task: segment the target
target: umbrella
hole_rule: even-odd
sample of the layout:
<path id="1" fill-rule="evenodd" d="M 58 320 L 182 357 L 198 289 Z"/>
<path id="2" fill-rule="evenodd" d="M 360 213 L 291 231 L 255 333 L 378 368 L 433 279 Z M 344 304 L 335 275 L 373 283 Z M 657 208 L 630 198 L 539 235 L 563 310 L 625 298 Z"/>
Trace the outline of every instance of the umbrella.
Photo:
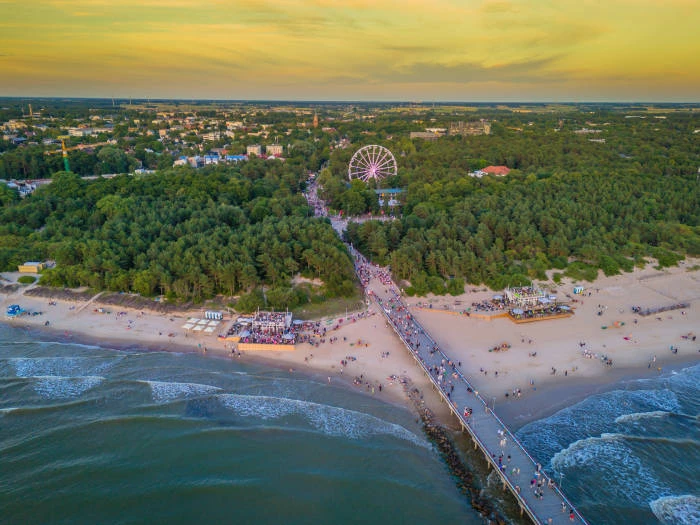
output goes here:
<path id="1" fill-rule="evenodd" d="M 514 309 L 513 308 L 512 313 L 515 315 L 521 315 L 525 312 L 522 309 L 518 308 Z"/>

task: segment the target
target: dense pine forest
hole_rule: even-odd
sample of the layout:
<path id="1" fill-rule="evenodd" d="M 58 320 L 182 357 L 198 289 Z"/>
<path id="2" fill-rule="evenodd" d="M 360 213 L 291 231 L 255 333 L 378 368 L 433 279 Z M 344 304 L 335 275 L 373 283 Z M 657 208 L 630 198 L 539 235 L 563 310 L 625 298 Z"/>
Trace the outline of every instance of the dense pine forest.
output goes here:
<path id="1" fill-rule="evenodd" d="M 355 294 L 353 267 L 347 251 L 327 221 L 309 218 L 310 211 L 300 189 L 304 176 L 303 171 L 278 162 L 254 160 L 239 167 L 222 167 L 199 170 L 185 168 L 143 176 L 119 176 L 115 178 L 86 181 L 71 173 L 56 174 L 52 183 L 38 189 L 30 198 L 0 207 L 0 267 L 9 271 L 27 259 L 55 259 L 56 267 L 43 272 L 40 283 L 55 286 L 88 286 L 95 289 L 136 292 L 148 296 L 162 294 L 174 299 L 199 301 L 217 294 L 242 294 L 240 308 L 249 310 L 259 305 L 277 308 L 293 307 L 309 301 Z M 323 288 L 291 287 L 291 280 L 296 274 L 323 281 Z"/>
<path id="2" fill-rule="evenodd" d="M 461 293 L 466 283 L 485 284 L 495 289 L 548 278 L 545 271 L 555 269 L 554 278 L 595 279 L 600 269 L 609 276 L 653 260 L 660 266 L 675 265 L 687 255 L 700 256 L 700 124 L 695 107 L 602 105 L 547 105 L 474 107 L 328 104 L 304 109 L 214 105 L 184 109 L 172 104 L 115 108 L 109 102 L 80 114 L 76 107 L 46 106 L 43 130 L 14 106 L 0 111 L 36 141 L 0 144 L 0 177 L 50 175 L 54 181 L 21 200 L 17 192 L 0 183 L 0 270 L 9 271 L 26 260 L 55 259 L 56 267 L 42 273 L 42 284 L 163 295 L 172 300 L 200 301 L 218 294 L 240 297 L 237 307 L 247 310 L 260 306 L 283 308 L 357 293 L 350 257 L 327 220 L 315 219 L 302 194 L 309 172 L 319 172 L 320 193 L 333 211 L 352 216 L 379 212 L 397 215 L 397 221 L 349 223 L 346 239 L 377 263 L 390 265 L 395 277 L 411 281 L 407 293 Z M 37 140 L 59 136 L 51 124 L 61 114 L 68 125 L 114 122 L 111 145 L 70 151 L 71 169 L 82 175 L 131 171 L 135 165 L 159 169 L 156 173 L 87 181 L 61 169 L 55 139 L 42 146 Z M 247 145 L 259 142 L 262 131 L 286 139 L 284 161 L 253 158 L 245 163 L 193 168 L 167 168 L 180 156 L 204 153 L 215 146 L 230 152 L 244 152 Z M 399 175 L 371 185 L 347 179 L 348 161 L 365 144 L 382 144 L 395 153 Z M 490 124 L 490 134 L 464 136 L 447 132 L 435 140 L 409 139 L 410 131 L 449 129 L 457 121 L 477 122 L 482 119 Z M 400 207 L 380 209 L 375 188 L 400 188 Z M 469 173 L 490 165 L 504 165 L 512 170 L 506 177 L 471 177 Z M 219 135 L 215 142 L 205 142 L 203 135 L 231 126 L 236 137 Z M 105 140 L 102 135 L 89 138 L 70 137 L 73 145 Z M 324 122 L 318 127 L 310 123 L 314 113 Z"/>
<path id="3" fill-rule="evenodd" d="M 631 119 L 609 113 L 595 118 L 585 115 L 563 121 L 547 115 L 517 116 L 495 124 L 492 136 L 445 137 L 435 141 L 395 142 L 400 174 L 382 184 L 406 189 L 400 221 L 350 224 L 347 239 L 377 263 L 390 264 L 395 277 L 410 280 L 409 294 L 459 292 L 465 283 L 485 283 L 495 289 L 546 278 L 545 271 L 552 268 L 576 279 L 594 280 L 600 268 L 607 275 L 627 271 L 653 257 L 661 266 L 674 265 L 686 255 L 700 255 L 700 185 L 697 178 L 700 161 L 699 135 L 693 132 L 698 122 L 691 114 L 672 115 L 667 118 Z M 336 154 L 321 178 L 329 202 L 346 213 L 377 212 L 378 208 L 364 186 L 341 184 L 346 152 Z M 471 178 L 466 174 L 490 164 L 509 166 L 513 171 L 506 177 Z M 574 133 L 589 126 L 601 132 Z"/>

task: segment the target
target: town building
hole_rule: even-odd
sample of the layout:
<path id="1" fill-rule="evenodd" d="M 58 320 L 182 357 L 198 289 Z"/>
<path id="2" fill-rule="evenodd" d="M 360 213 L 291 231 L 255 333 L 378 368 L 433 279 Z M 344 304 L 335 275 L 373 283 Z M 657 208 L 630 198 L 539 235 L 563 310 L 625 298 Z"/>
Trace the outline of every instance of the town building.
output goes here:
<path id="1" fill-rule="evenodd" d="M 455 122 L 451 122 L 449 128 L 449 135 L 460 135 L 464 136 L 477 135 L 489 135 L 491 130 L 491 123 L 485 120 L 482 120 L 474 122 L 465 122 L 461 121 Z"/>
<path id="2" fill-rule="evenodd" d="M 266 146 L 266 153 L 269 155 L 277 156 L 281 156 L 283 153 L 283 145 L 279 144 L 272 144 Z"/>
<path id="3" fill-rule="evenodd" d="M 46 267 L 45 263 L 41 262 L 26 262 L 23 264 L 18 266 L 18 271 L 21 273 L 28 273 L 37 274 L 41 271 Z"/>
<path id="4" fill-rule="evenodd" d="M 518 307 L 535 306 L 542 302 L 546 297 L 543 291 L 533 287 L 522 287 L 510 288 L 510 287 L 505 290 L 506 301 L 508 304 L 518 306 Z"/>
<path id="5" fill-rule="evenodd" d="M 262 156 L 262 146 L 257 144 L 253 145 L 248 145 L 246 149 L 246 152 L 248 156 L 253 155 L 255 155 L 259 157 Z"/>
<path id="6" fill-rule="evenodd" d="M 411 140 L 415 139 L 419 139 L 432 141 L 436 140 L 441 136 L 433 132 L 425 131 L 418 131 L 416 132 L 410 132 L 410 138 Z"/>
<path id="7" fill-rule="evenodd" d="M 480 170 L 477 170 L 468 174 L 472 177 L 480 178 L 486 175 L 501 176 L 505 176 L 509 174 L 510 170 L 511 169 L 506 166 L 499 165 L 501 166 L 488 166 Z"/>

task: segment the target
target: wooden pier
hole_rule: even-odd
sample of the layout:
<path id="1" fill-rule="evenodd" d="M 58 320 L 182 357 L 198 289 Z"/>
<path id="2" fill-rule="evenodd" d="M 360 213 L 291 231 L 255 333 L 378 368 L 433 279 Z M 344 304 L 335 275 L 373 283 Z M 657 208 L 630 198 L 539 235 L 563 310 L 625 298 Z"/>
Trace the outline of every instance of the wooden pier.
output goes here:
<path id="1" fill-rule="evenodd" d="M 495 397 L 492 404 L 471 385 L 455 362 L 446 355 L 415 318 L 397 292 L 398 288 L 394 285 L 380 284 L 373 278 L 367 290 L 387 320 L 450 409 L 460 422 L 463 429 L 472 438 L 475 449 L 480 449 L 491 468 L 495 470 L 500 478 L 504 490 L 509 490 L 517 500 L 522 514 L 527 514 L 535 524 L 550 525 L 572 524 L 571 515 L 573 513 L 573 523 L 588 524 L 560 489 L 556 480 L 551 480 L 494 411 Z M 536 488 L 539 480 L 543 482 L 541 488 Z"/>
<path id="2" fill-rule="evenodd" d="M 388 323 L 394 330 L 455 416 L 460 422 L 463 430 L 471 436 L 475 449 L 481 450 L 491 468 L 495 470 L 500 478 L 504 490 L 509 490 L 518 502 L 522 514 L 527 514 L 536 525 L 588 524 L 584 518 L 562 492 L 555 480 L 551 480 L 507 427 L 494 412 L 495 397 L 492 405 L 470 384 L 460 369 L 439 347 L 410 312 L 407 305 L 401 298 L 395 283 L 382 283 L 375 277 L 380 268 L 372 266 L 372 278 L 365 291 L 378 305 Z M 331 224 L 341 238 L 348 219 L 331 218 Z M 367 261 L 350 245 L 350 251 L 356 262 L 356 269 Z M 321 202 L 316 193 L 314 184 L 307 196 L 311 205 Z M 540 497 L 536 491 L 538 480 L 544 480 Z M 441 382 L 435 370 L 444 369 Z M 316 205 L 316 216 L 326 215 Z M 534 478 L 535 486 L 530 486 Z M 472 414 L 467 415 L 469 408 Z"/>

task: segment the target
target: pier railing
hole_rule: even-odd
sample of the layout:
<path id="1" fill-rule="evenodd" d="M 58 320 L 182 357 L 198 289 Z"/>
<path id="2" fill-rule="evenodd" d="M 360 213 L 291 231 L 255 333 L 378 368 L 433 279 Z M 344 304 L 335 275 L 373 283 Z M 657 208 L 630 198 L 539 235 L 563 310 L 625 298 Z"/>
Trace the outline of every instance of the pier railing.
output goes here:
<path id="1" fill-rule="evenodd" d="M 499 474 L 504 486 L 507 486 L 518 502 L 522 510 L 527 513 L 534 523 L 544 525 L 548 523 L 526 500 L 519 489 L 501 469 L 499 464 L 495 461 L 485 442 L 479 436 L 468 420 L 457 408 L 455 402 L 449 398 L 443 388 L 433 376 L 420 354 L 411 342 L 407 340 L 402 331 L 391 316 L 385 309 L 385 305 L 377 295 L 371 294 L 386 320 L 407 348 L 416 362 L 422 369 L 434 387 L 448 405 L 452 413 L 460 420 L 462 427 L 466 429 L 487 460 Z M 495 413 L 493 409 L 489 408 L 487 400 L 479 394 L 459 368 L 453 366 L 453 371 L 467 387 L 467 391 L 472 393 L 475 398 L 498 426 L 517 448 L 529 461 L 533 468 L 537 468 L 538 464 L 508 427 Z M 410 312 L 407 306 L 394 291 L 393 300 L 402 307 L 410 317 L 410 321 L 418 331 L 430 344 L 437 354 L 447 362 L 451 361 L 420 323 Z M 587 525 L 587 522 L 575 507 L 555 483 L 551 488 L 567 508 L 571 509 L 580 523 Z M 541 474 L 549 486 L 550 477 L 542 470 Z"/>
<path id="2" fill-rule="evenodd" d="M 489 464 L 495 468 L 505 487 L 508 487 L 518 502 L 522 511 L 527 513 L 534 523 L 544 525 L 554 524 L 559 525 L 570 522 L 565 511 L 567 506 L 581 524 L 588 525 L 583 517 L 555 483 L 552 487 L 562 510 L 557 512 L 557 505 L 553 505 L 550 498 L 547 503 L 536 499 L 530 504 L 525 496 L 496 462 L 487 445 L 473 426 L 476 422 L 476 418 L 470 421 L 458 410 L 455 402 L 433 376 L 420 353 L 418 348 L 414 349 L 413 344 L 407 339 L 386 310 L 381 300 L 377 295 L 369 293 L 365 290 L 366 294 L 372 296 L 390 325 L 412 355 L 418 366 L 420 366 L 432 384 L 473 439 L 476 446 L 480 448 Z M 467 387 L 466 392 L 483 405 L 484 412 L 490 416 L 478 424 L 485 433 L 486 427 L 491 426 L 490 430 L 498 429 L 508 436 L 527 465 L 536 468 L 538 473 L 549 481 L 550 479 L 545 472 L 541 472 L 538 464 L 521 443 L 488 405 L 486 401 L 457 367 L 453 365 L 453 370 Z M 411 322 L 446 362 L 450 360 L 410 312 L 407 306 L 396 292 L 397 288 L 393 282 L 389 287 L 394 295 L 394 300 L 408 313 Z M 359 274 L 361 264 L 369 264 L 364 257 L 349 244 L 348 247 L 356 262 L 355 270 Z M 344 221 L 331 220 L 332 225 L 341 237 Z M 316 215 L 326 216 L 324 212 L 316 210 Z"/>

